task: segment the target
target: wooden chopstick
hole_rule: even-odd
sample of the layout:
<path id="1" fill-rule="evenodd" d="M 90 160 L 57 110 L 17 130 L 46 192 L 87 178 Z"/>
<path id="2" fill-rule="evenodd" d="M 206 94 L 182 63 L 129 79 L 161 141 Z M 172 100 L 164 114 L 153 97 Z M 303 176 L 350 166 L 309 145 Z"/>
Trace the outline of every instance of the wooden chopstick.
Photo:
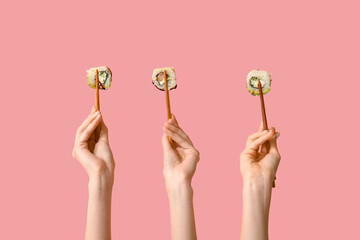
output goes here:
<path id="1" fill-rule="evenodd" d="M 100 107 L 99 94 L 99 81 L 98 70 L 96 70 L 95 82 L 96 86 L 96 92 L 95 107 L 95 111 L 100 111 Z M 100 124 L 96 127 L 95 132 L 95 142 L 97 142 L 98 141 L 101 129 L 101 124 Z"/>
<path id="2" fill-rule="evenodd" d="M 95 105 L 95 109 L 96 111 L 100 111 L 100 107 L 99 94 L 99 81 L 98 70 L 96 70 L 96 74 L 95 78 L 96 84 L 95 82 L 96 86 L 96 96 Z"/>
<path id="3" fill-rule="evenodd" d="M 264 101 L 262 89 L 261 83 L 259 78 L 258 86 L 260 98 L 261 106 L 262 116 L 263 126 L 263 130 L 268 130 L 268 127 L 266 114 Z"/>
<path id="4" fill-rule="evenodd" d="M 170 119 L 172 117 L 171 114 L 170 102 L 169 95 L 168 87 L 167 78 L 166 70 L 164 70 L 164 77 L 165 91 L 166 101 L 167 115 L 167 119 Z M 173 140 L 169 137 L 168 136 L 170 144 L 173 148 L 174 144 Z"/>
<path id="5" fill-rule="evenodd" d="M 267 118 L 266 116 L 265 105 L 263 95 L 261 83 L 259 78 L 258 86 L 260 99 L 261 104 L 262 118 L 263 126 L 263 130 L 268 130 Z M 267 149 L 269 149 L 269 142 L 264 143 L 267 145 Z M 275 181 L 274 179 L 272 187 L 275 188 Z M 276 175 L 275 178 L 276 180 Z"/>

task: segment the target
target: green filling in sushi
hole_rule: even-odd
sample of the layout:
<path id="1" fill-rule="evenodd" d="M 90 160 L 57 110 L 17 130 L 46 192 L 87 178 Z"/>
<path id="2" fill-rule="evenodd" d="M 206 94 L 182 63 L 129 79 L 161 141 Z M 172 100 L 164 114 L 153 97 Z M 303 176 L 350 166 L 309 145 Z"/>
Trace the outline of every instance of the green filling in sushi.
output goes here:
<path id="1" fill-rule="evenodd" d="M 255 96 L 258 96 L 259 94 L 259 90 L 258 85 L 260 80 L 260 82 L 262 87 L 262 91 L 264 95 L 270 91 L 271 81 L 271 75 L 265 71 L 259 70 L 253 70 L 251 71 L 250 71 L 247 77 L 247 88 L 250 93 Z"/>
<path id="2" fill-rule="evenodd" d="M 101 89 L 105 90 L 111 87 L 112 75 L 111 71 L 108 67 L 104 66 L 100 66 L 102 67 L 95 67 L 88 70 L 87 71 L 87 80 L 90 87 L 95 89 L 96 87 L 96 70 L 98 70 L 99 82 L 99 89 Z"/>

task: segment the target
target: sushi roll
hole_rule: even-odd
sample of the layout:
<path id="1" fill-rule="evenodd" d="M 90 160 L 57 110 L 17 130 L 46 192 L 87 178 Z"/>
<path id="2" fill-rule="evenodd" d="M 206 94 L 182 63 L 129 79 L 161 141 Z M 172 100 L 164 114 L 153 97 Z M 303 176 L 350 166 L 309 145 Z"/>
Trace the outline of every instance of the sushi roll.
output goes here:
<path id="1" fill-rule="evenodd" d="M 97 67 L 91 68 L 88 70 L 87 71 L 87 80 L 90 87 L 96 89 L 96 79 L 95 81 L 96 75 L 96 70 L 98 70 L 99 80 L 99 89 L 101 89 L 105 90 L 109 88 L 110 88 L 112 79 L 112 74 L 110 69 L 106 66 L 100 66 L 102 67 Z"/>
<path id="2" fill-rule="evenodd" d="M 249 72 L 247 76 L 247 83 L 246 81 L 248 91 L 253 95 L 255 96 L 259 96 L 259 93 L 258 84 L 260 80 L 261 84 L 263 94 L 269 93 L 268 92 L 272 89 L 270 89 L 271 83 L 271 74 L 268 73 L 268 72 L 261 70 L 253 70 Z"/>
<path id="3" fill-rule="evenodd" d="M 164 77 L 164 70 L 166 70 L 167 80 L 168 86 L 168 90 L 175 89 L 177 86 L 176 80 L 175 71 L 173 67 L 167 67 L 163 68 L 160 68 L 154 69 L 152 77 L 152 81 L 153 85 L 160 90 L 164 91 L 165 90 Z"/>

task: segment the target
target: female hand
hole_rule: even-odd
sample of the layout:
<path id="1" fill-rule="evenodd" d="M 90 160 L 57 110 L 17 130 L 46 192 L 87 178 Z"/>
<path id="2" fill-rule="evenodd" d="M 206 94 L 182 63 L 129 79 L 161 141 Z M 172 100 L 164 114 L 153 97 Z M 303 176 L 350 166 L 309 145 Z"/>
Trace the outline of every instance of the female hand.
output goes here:
<path id="1" fill-rule="evenodd" d="M 164 125 L 163 129 L 164 133 L 162 137 L 162 141 L 164 156 L 164 167 L 163 172 L 167 188 L 169 191 L 174 185 L 185 184 L 191 184 L 191 180 L 195 172 L 197 164 L 199 160 L 199 152 L 194 146 L 190 139 L 186 134 L 180 127 L 174 115 L 172 115 L 172 118 L 167 121 Z M 174 145 L 173 147 L 170 145 L 168 137 L 174 140 Z"/>
<path id="2" fill-rule="evenodd" d="M 163 129 L 164 133 L 162 137 L 162 142 L 164 154 L 164 167 L 163 171 L 170 204 L 171 228 L 171 240 L 197 240 L 193 203 L 193 192 L 191 184 L 191 181 L 196 169 L 196 166 L 199 160 L 199 153 L 195 148 L 189 137 L 186 134 L 180 127 L 174 115 L 172 115 L 172 119 L 169 119 L 164 125 Z M 173 147 L 169 142 L 169 138 L 173 139 L 174 145 Z"/>
<path id="3" fill-rule="evenodd" d="M 88 116 L 77 130 L 73 152 L 73 156 L 82 164 L 89 176 L 89 193 L 88 208 L 85 240 L 101 239 L 111 239 L 111 204 L 112 188 L 114 180 L 114 170 L 115 164 L 108 140 L 108 130 L 102 119 L 101 113 L 93 107 L 89 116 Z"/>
<path id="4" fill-rule="evenodd" d="M 88 174 L 90 179 L 101 177 L 105 177 L 108 183 L 113 184 L 114 177 L 113 176 L 115 164 L 113 157 L 112 152 L 109 145 L 108 136 L 108 130 L 103 120 L 100 112 L 95 110 L 95 108 L 93 107 L 89 116 L 88 116 L 77 130 L 76 135 L 75 142 L 72 154 L 83 166 Z M 97 127 L 100 132 L 96 131 Z"/>
<path id="5" fill-rule="evenodd" d="M 249 136 L 246 145 L 246 147 L 243 151 L 240 156 L 240 165 L 241 173 L 244 179 L 258 179 L 270 181 L 274 181 L 276 173 L 281 157 L 277 148 L 276 140 L 280 133 L 275 133 L 275 127 L 264 131 L 261 123 L 259 131 Z"/>
<path id="6" fill-rule="evenodd" d="M 246 145 L 246 147 L 240 155 L 240 168 L 243 179 L 243 207 L 241 231 L 240 239 L 252 239 L 257 240 L 264 239 L 269 239 L 268 234 L 269 213 L 272 189 L 275 176 L 280 160 L 280 155 L 277 148 L 276 139 L 279 135 L 279 133 L 276 134 L 274 128 L 263 131 L 263 128 L 261 124 L 259 131 L 249 136 Z"/>

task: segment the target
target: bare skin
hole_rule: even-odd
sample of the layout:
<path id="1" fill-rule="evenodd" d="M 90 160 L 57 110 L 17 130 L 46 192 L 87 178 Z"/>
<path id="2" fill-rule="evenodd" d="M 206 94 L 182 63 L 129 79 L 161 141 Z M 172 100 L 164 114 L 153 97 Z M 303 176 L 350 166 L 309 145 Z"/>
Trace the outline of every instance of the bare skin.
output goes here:
<path id="1" fill-rule="evenodd" d="M 114 180 L 114 172 L 115 164 L 108 140 L 108 130 L 102 118 L 101 113 L 97 111 L 93 108 L 89 116 L 88 116 L 77 130 L 73 152 L 73 157 L 77 159 L 82 165 L 86 171 L 89 177 L 89 182 L 88 186 L 89 192 L 88 209 L 87 216 L 86 233 L 85 240 L 111 240 L 111 204 L 112 188 Z M 95 142 L 95 129 L 100 125 L 100 131 L 97 142 Z"/>
<path id="2" fill-rule="evenodd" d="M 263 131 L 263 128 L 261 124 L 259 131 L 249 136 L 246 145 L 246 147 L 240 155 L 240 168 L 243 179 L 243 210 L 240 240 L 268 240 L 268 233 L 269 213 L 272 189 L 272 184 L 275 178 L 277 169 L 281 158 L 278 150 L 276 140 L 280 133 L 276 133 L 274 128 Z M 270 143 L 266 144 L 267 140 Z"/>
<path id="3" fill-rule="evenodd" d="M 171 240 L 197 240 L 195 221 L 193 203 L 193 190 L 191 185 L 191 181 L 196 169 L 197 164 L 199 160 L 199 153 L 187 135 L 180 127 L 174 115 L 164 125 L 163 129 L 164 133 L 162 137 L 162 141 L 164 156 L 164 165 L 163 172 L 170 205 L 171 225 Z M 175 146 L 171 147 L 168 138 L 169 137 L 174 140 Z"/>
<path id="4" fill-rule="evenodd" d="M 86 231 L 86 240 L 111 239 L 111 199 L 115 164 L 108 140 L 108 130 L 100 113 L 93 110 L 77 130 L 73 151 L 73 155 L 83 166 L 89 177 L 89 195 Z M 240 167 L 243 180 L 243 216 L 240 239 L 245 240 L 268 240 L 268 224 L 272 185 L 280 160 L 280 155 L 277 148 L 275 129 L 268 131 L 262 131 L 262 125 L 259 131 L 249 136 L 246 146 L 240 157 Z M 162 140 L 164 156 L 164 165 L 163 172 L 170 205 L 171 225 L 171 234 L 172 240 L 197 240 L 193 203 L 193 190 L 191 184 L 199 158 L 199 153 L 187 135 L 180 127 L 174 116 L 164 124 Z M 99 140 L 95 142 L 95 129 L 100 126 Z M 175 143 L 174 148 L 169 144 L 168 137 L 172 138 Z M 265 144 L 269 140 L 269 145 Z"/>

